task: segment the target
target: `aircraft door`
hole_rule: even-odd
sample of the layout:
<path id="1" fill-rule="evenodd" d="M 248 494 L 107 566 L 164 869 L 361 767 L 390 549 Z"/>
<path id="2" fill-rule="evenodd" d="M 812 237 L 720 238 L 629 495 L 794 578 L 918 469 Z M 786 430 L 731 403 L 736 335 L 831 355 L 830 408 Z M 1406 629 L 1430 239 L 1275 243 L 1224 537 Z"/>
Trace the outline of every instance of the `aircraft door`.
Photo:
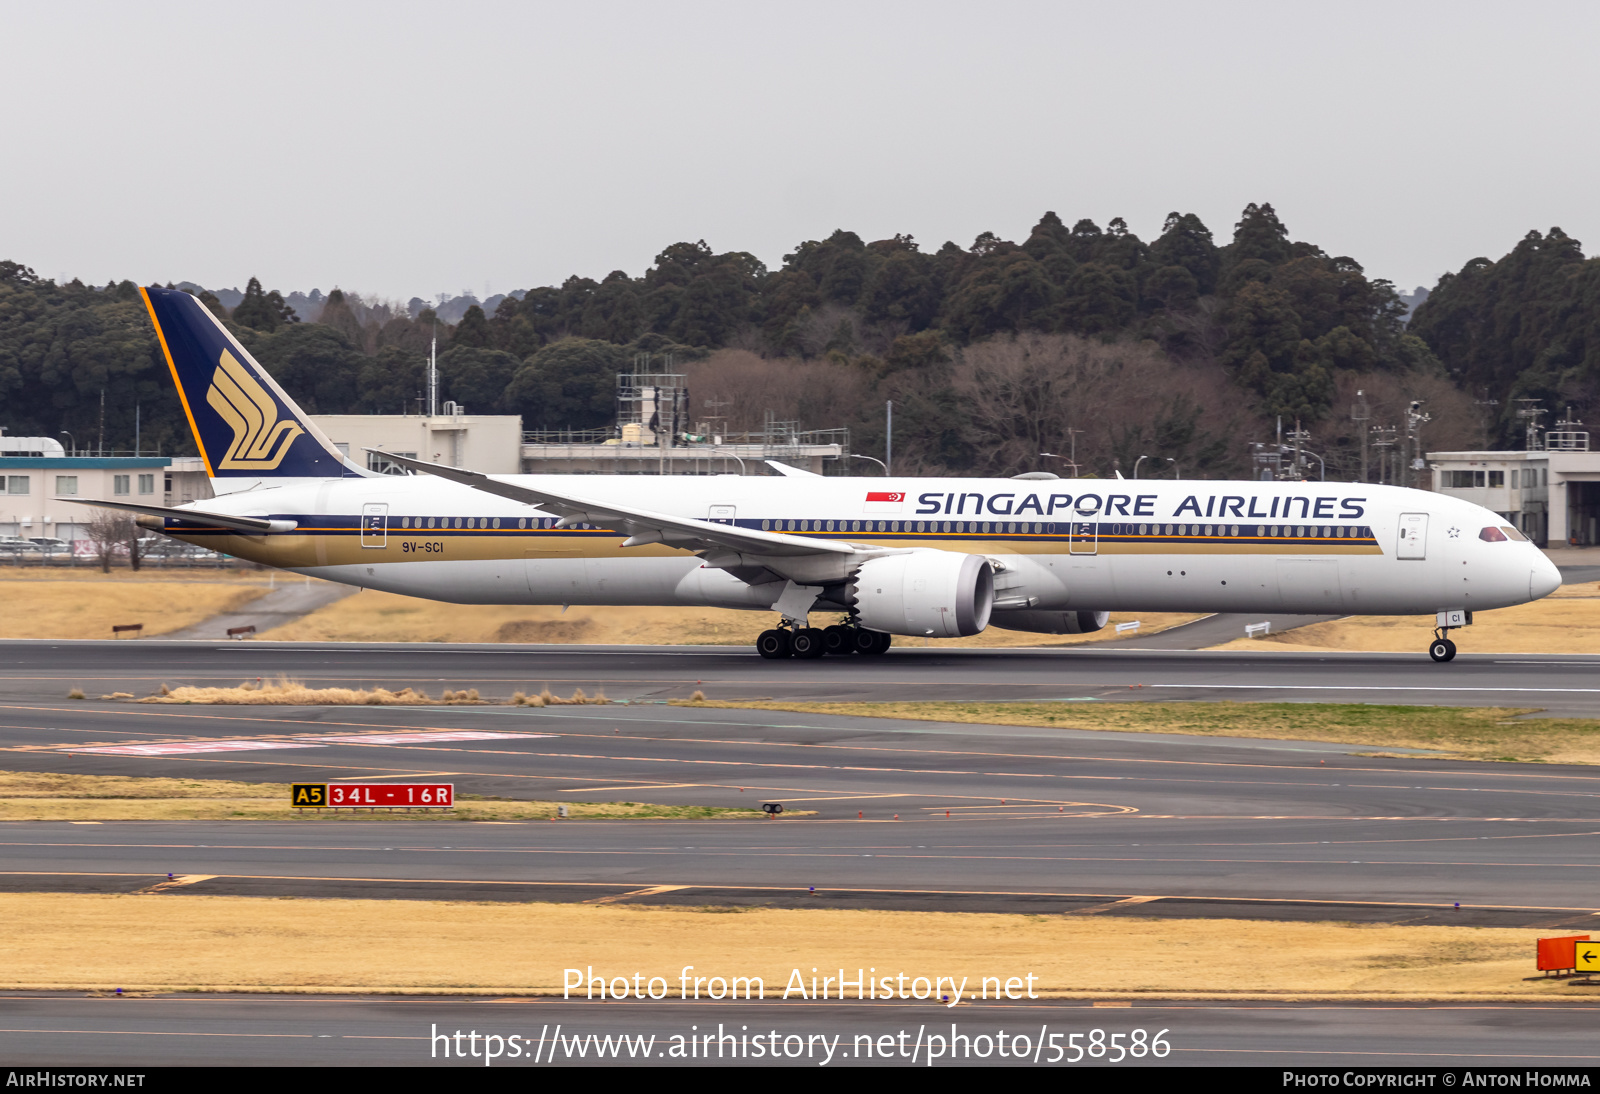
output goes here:
<path id="1" fill-rule="evenodd" d="M 1093 521 L 1074 521 L 1069 524 L 1069 553 L 1073 555 L 1096 555 L 1098 544 L 1098 524 Z"/>
<path id="2" fill-rule="evenodd" d="M 387 503 L 364 503 L 362 509 L 360 538 L 362 548 L 385 548 L 387 543 Z"/>
<path id="3" fill-rule="evenodd" d="M 736 523 L 736 506 L 732 505 L 718 504 L 709 506 L 708 518 L 710 522 L 732 525 Z"/>
<path id="4" fill-rule="evenodd" d="M 1400 515 L 1396 558 L 1401 559 L 1425 560 L 1428 520 L 1428 515 L 1419 513 L 1404 513 Z"/>

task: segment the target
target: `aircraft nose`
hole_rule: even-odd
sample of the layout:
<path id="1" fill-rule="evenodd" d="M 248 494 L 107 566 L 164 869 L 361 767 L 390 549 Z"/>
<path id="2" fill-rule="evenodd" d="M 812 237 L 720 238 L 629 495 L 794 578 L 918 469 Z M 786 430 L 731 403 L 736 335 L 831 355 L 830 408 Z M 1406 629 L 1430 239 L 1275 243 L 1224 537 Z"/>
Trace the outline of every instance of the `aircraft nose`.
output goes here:
<path id="1" fill-rule="evenodd" d="M 1562 580 L 1559 570 L 1549 559 L 1542 556 L 1530 572 L 1529 585 L 1529 600 L 1535 600 L 1549 595 L 1561 586 Z"/>

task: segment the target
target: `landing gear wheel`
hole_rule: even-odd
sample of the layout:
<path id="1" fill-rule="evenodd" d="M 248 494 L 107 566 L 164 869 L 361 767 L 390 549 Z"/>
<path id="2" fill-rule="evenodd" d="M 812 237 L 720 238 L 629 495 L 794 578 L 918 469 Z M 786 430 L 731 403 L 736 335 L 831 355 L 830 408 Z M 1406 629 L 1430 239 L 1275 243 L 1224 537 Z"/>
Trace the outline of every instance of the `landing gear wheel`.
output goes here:
<path id="1" fill-rule="evenodd" d="M 824 632 L 817 628 L 805 628 L 794 631 L 791 640 L 792 653 L 796 658 L 813 659 L 822 657 L 826 651 Z"/>
<path id="2" fill-rule="evenodd" d="M 830 655 L 848 655 L 855 652 L 855 642 L 853 629 L 840 623 L 823 629 L 822 633 L 825 652 Z"/>
<path id="3" fill-rule="evenodd" d="M 892 640 L 890 634 L 868 630 L 863 628 L 857 630 L 855 637 L 855 647 L 858 653 L 869 655 L 879 655 L 885 653 L 889 648 Z"/>
<path id="4" fill-rule="evenodd" d="M 788 631 L 772 629 L 761 633 L 756 640 L 757 651 L 764 659 L 780 659 L 789 657 L 794 653 L 791 637 Z"/>
<path id="5" fill-rule="evenodd" d="M 1456 646 L 1450 639 L 1439 638 L 1434 640 L 1429 649 L 1430 656 L 1436 662 L 1449 662 L 1455 658 L 1457 650 Z"/>

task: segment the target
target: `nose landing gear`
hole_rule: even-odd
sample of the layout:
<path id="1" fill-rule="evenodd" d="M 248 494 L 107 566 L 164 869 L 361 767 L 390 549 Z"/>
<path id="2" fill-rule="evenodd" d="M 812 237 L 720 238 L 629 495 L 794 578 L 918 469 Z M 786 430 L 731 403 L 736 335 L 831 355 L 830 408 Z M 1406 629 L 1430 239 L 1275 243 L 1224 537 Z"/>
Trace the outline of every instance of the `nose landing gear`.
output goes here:
<path id="1" fill-rule="evenodd" d="M 1436 623 L 1434 639 L 1429 648 L 1430 657 L 1437 663 L 1448 662 L 1454 659 L 1458 647 L 1447 637 L 1449 630 L 1472 624 L 1472 612 L 1462 609 L 1439 610 L 1436 614 Z"/>

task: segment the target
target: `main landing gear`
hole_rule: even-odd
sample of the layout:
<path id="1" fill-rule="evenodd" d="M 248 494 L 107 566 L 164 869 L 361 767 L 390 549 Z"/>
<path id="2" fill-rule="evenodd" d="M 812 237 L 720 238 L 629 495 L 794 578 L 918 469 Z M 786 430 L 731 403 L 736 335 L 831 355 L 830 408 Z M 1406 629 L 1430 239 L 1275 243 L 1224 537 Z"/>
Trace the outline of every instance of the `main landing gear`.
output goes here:
<path id="1" fill-rule="evenodd" d="M 789 657 L 812 659 L 828 655 L 846 656 L 852 653 L 879 655 L 890 649 L 891 635 L 848 624 L 837 624 L 823 629 L 800 626 L 786 619 L 779 627 L 762 632 L 756 640 L 756 650 L 764 659 L 779 659 Z"/>

